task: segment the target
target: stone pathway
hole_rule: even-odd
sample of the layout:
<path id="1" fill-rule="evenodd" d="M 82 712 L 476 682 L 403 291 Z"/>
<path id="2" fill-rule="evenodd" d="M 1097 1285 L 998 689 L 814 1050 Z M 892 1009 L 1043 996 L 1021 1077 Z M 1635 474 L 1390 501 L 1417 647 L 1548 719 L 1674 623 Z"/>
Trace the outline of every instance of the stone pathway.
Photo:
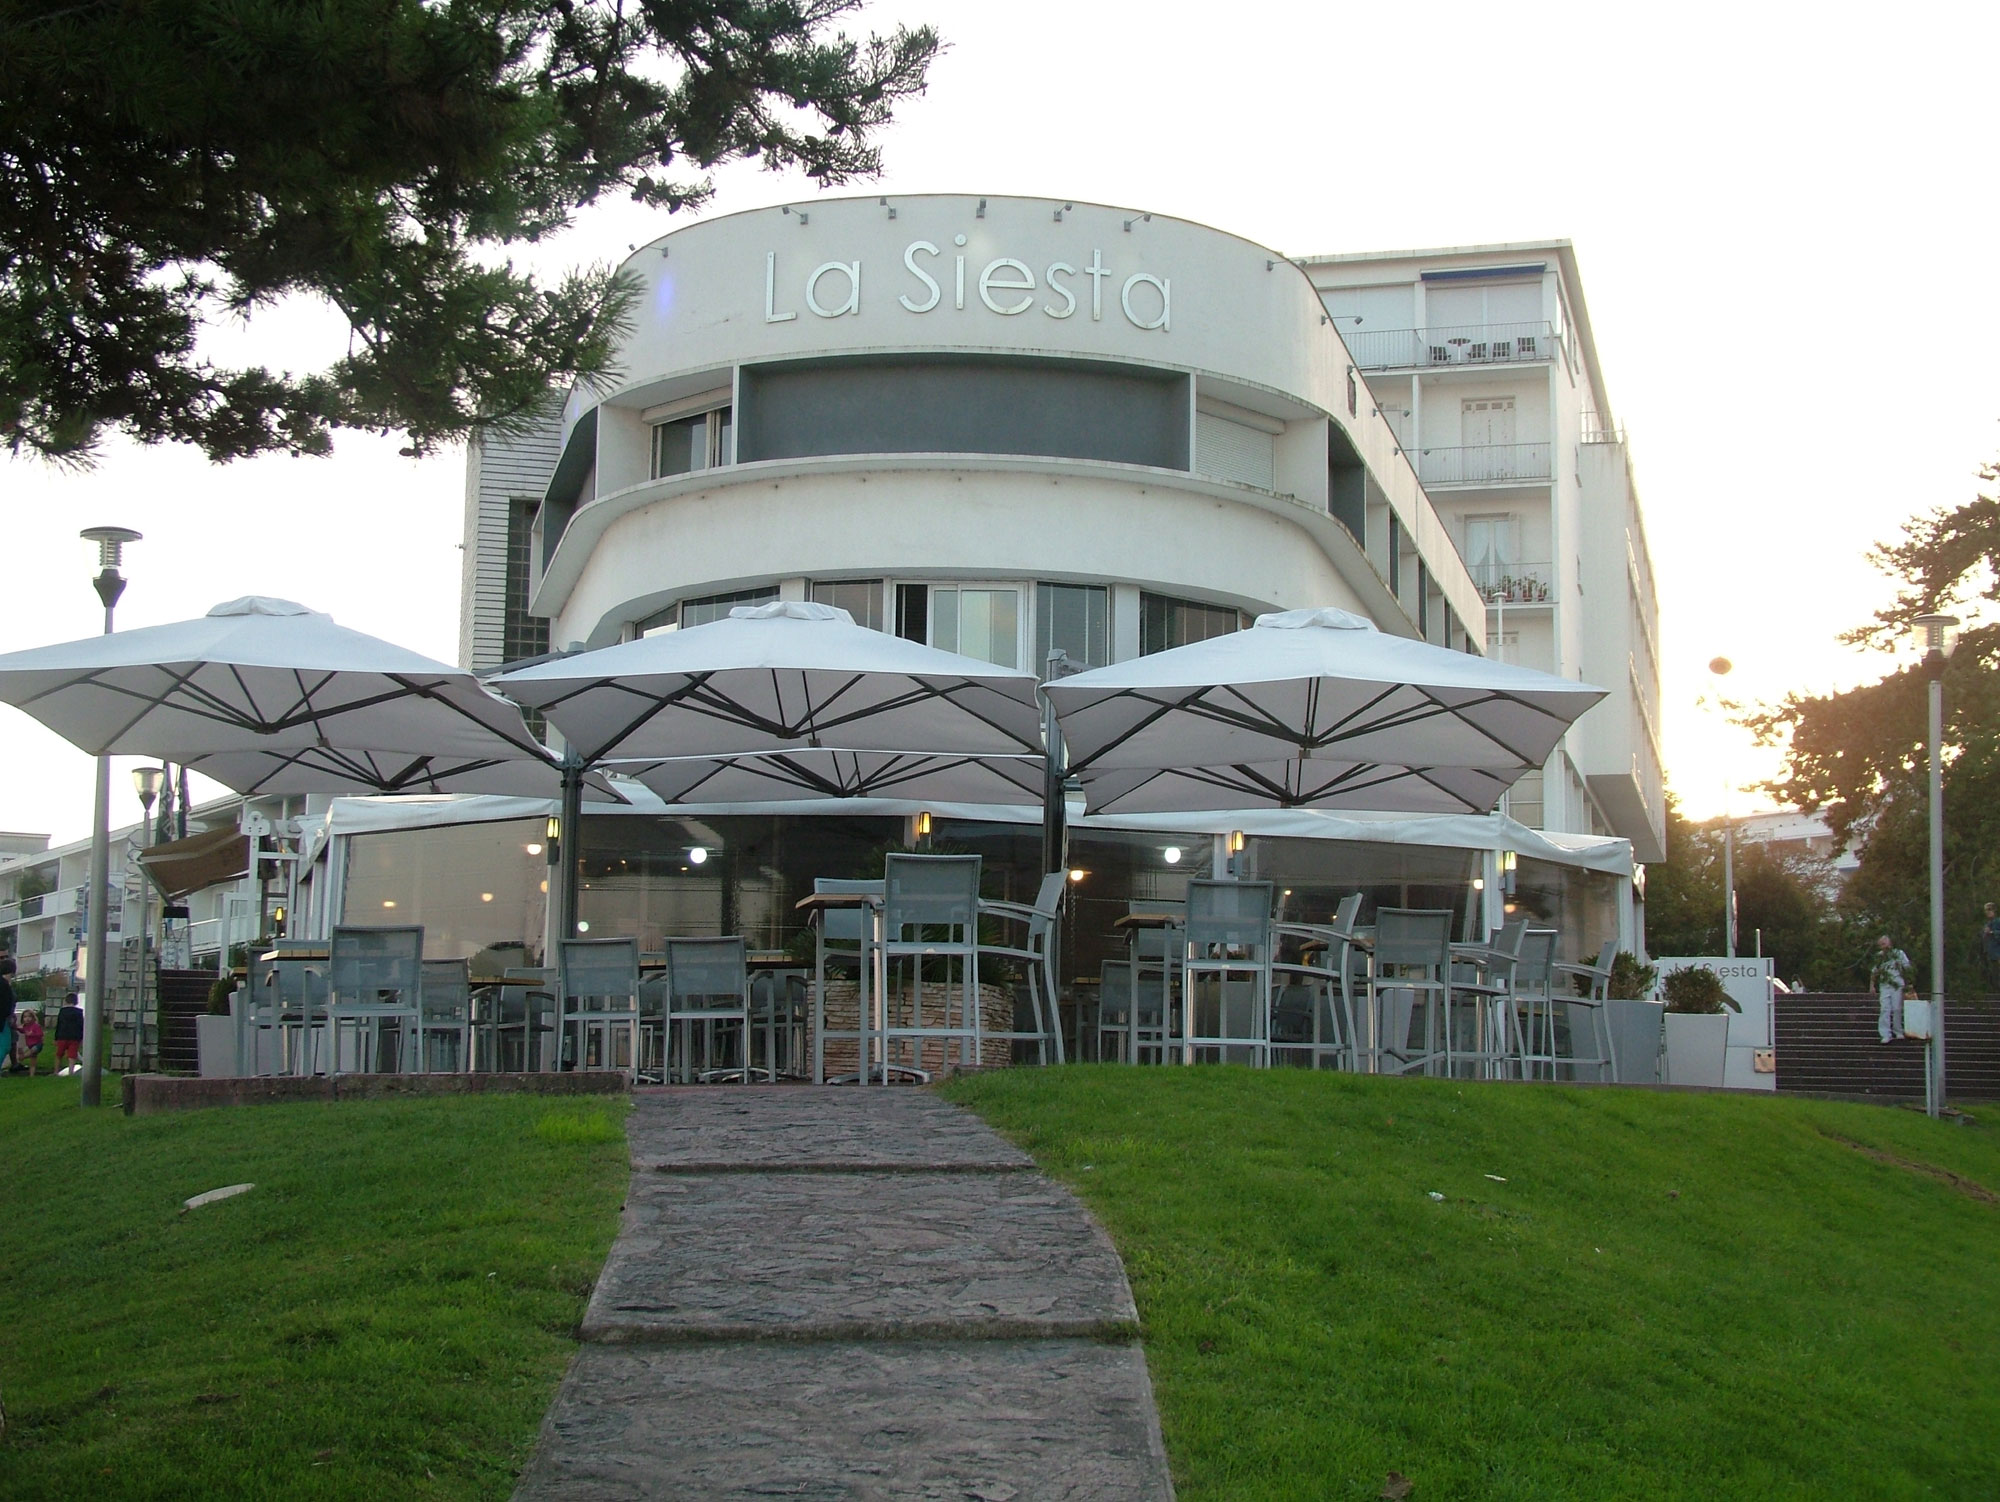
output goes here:
<path id="1" fill-rule="evenodd" d="M 1172 1499 L 1130 1288 L 1111 1242 L 1072 1195 L 976 1118 L 923 1090 L 717 1087 L 640 1092 L 628 1123 L 633 1170 L 623 1224 L 584 1317 L 584 1344 L 551 1409 L 516 1499 L 804 1498 L 814 1502 Z"/>

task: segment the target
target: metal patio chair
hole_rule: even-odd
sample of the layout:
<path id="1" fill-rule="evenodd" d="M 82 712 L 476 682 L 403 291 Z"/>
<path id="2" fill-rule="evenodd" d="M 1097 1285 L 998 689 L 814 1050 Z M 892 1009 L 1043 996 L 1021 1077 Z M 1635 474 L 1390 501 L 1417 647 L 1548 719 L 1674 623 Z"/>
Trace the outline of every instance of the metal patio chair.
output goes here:
<path id="1" fill-rule="evenodd" d="M 636 938 L 564 939 L 558 945 L 556 1016 L 561 1068 L 580 1070 L 621 1070 L 636 1079 L 639 1057 L 639 952 Z"/>
<path id="2" fill-rule="evenodd" d="M 1061 871 L 1044 874 L 1034 904 L 980 900 L 977 914 L 994 917 L 1024 930 L 1017 943 L 980 943 L 980 959 L 1014 960 L 1024 965 L 1030 1026 L 1024 1030 L 1017 1016 L 1013 1032 L 987 1035 L 1034 1045 L 1038 1063 L 1047 1065 L 1052 1047 L 1056 1064 L 1064 1063 L 1064 1050 L 1057 1005 L 1058 990 L 1055 969 L 1055 942 L 1060 921 L 1060 907 L 1068 873 Z"/>
<path id="3" fill-rule="evenodd" d="M 1564 1011 L 1571 1047 L 1566 1063 L 1574 1080 L 1580 1067 L 1596 1067 L 1600 1083 L 1615 1080 L 1615 1056 L 1607 1005 L 1609 984 L 1619 945 L 1615 938 L 1605 941 L 1594 965 L 1555 964 L 1552 968 L 1557 984 L 1580 977 L 1588 983 L 1585 995 L 1557 998 Z M 1593 1054 L 1580 1055 L 1575 1044 L 1580 1030 L 1588 1030 Z"/>
<path id="4" fill-rule="evenodd" d="M 427 1072 L 465 1072 L 471 1068 L 472 1036 L 471 992 L 468 960 L 423 960 L 420 983 L 421 1039 L 421 1067 Z"/>
<path id="5" fill-rule="evenodd" d="M 1450 909 L 1383 908 L 1377 911 L 1369 1002 L 1375 1025 L 1374 1060 L 1376 1071 L 1401 1074 L 1430 1069 L 1444 1054 L 1441 1023 L 1452 981 L 1451 936 L 1455 915 Z"/>
<path id="6" fill-rule="evenodd" d="M 962 1066 L 983 1062 L 978 929 L 980 856 L 888 854 L 885 859 L 879 952 L 884 976 L 896 978 L 883 986 L 882 1081 L 893 1069 L 928 1081 L 933 1040 L 939 1068 L 950 1067 L 954 1043 Z M 934 987 L 926 987 L 926 969 L 943 971 Z M 926 1012 L 927 993 L 936 996 L 937 1012 Z"/>
<path id="7" fill-rule="evenodd" d="M 324 1035 L 328 1046 L 327 1073 L 378 1072 L 382 1062 L 382 1031 L 390 1025 L 395 1029 L 398 1069 L 409 1073 L 419 1067 L 420 1001 L 423 928 L 419 926 L 375 927 L 338 926 L 333 930 L 326 970 L 327 997 Z M 352 1053 L 343 1055 L 343 1029 L 352 1042 Z M 343 1058 L 351 1058 L 354 1068 L 342 1069 Z"/>
<path id="8" fill-rule="evenodd" d="M 1270 882 L 1191 880 L 1188 889 L 1181 965 L 1183 1058 L 1191 1063 L 1208 1054 L 1219 1062 L 1246 1062 L 1256 1067 L 1268 1066 L 1275 886 Z M 1212 1010 L 1199 994 L 1204 979 L 1214 982 L 1215 1001 Z"/>
<path id="9" fill-rule="evenodd" d="M 555 994 L 549 982 L 549 970 L 537 967 L 511 967 L 503 969 L 503 983 L 492 998 L 491 1009 L 478 1030 L 486 1036 L 485 1067 L 493 1072 L 533 1072 L 539 1067 L 547 1070 L 554 1061 Z"/>
<path id="10" fill-rule="evenodd" d="M 667 1075 L 690 1082 L 732 1078 L 746 1083 L 751 1075 L 751 1014 L 745 941 L 740 937 L 668 938 L 666 942 L 666 1022 L 669 1032 Z M 718 1034 L 737 1060 L 734 1064 L 718 1064 Z M 695 1065 L 696 1024 L 700 1024 L 702 1066 Z"/>
<path id="11" fill-rule="evenodd" d="M 1271 1049 L 1274 1056 L 1301 1057 L 1307 1068 L 1356 1068 L 1354 981 L 1366 982 L 1366 949 L 1355 929 L 1363 894 L 1356 892 L 1341 899 L 1330 924 L 1273 924 L 1274 942 L 1297 940 L 1304 951 L 1299 961 L 1273 961 L 1273 1003 Z"/>

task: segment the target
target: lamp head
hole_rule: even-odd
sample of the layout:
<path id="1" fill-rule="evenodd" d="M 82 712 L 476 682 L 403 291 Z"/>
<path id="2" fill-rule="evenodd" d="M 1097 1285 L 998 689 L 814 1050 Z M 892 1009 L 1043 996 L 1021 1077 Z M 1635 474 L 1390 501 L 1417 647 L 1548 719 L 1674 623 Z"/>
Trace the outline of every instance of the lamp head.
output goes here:
<path id="1" fill-rule="evenodd" d="M 116 572 L 122 564 L 122 548 L 124 544 L 141 540 L 142 534 L 132 529 L 113 526 L 85 528 L 79 535 L 83 540 L 96 543 L 99 548 L 99 565 L 101 570 Z"/>
<path id="2" fill-rule="evenodd" d="M 1960 623 L 1956 616 L 1933 613 L 1916 617 L 1912 622 L 1918 645 L 1927 659 L 1935 658 L 1940 660 L 1949 658 L 1956 644 L 1956 634 L 1954 630 Z"/>
<path id="3" fill-rule="evenodd" d="M 166 775 L 164 766 L 141 766 L 131 769 L 135 790 L 145 810 L 150 813 Z"/>

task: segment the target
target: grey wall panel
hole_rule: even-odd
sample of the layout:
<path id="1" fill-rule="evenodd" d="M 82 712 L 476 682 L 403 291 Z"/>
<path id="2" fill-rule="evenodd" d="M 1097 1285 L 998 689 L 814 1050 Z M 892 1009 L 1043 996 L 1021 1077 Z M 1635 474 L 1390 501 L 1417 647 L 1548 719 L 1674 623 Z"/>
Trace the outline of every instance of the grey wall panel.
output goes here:
<path id="1" fill-rule="evenodd" d="M 857 359 L 748 367 L 743 371 L 737 458 L 746 461 L 855 453 L 934 452 L 1036 455 L 1140 464 L 1185 470 L 1189 464 L 1188 401 L 1185 375 L 1073 361 L 964 357 L 951 358 Z"/>

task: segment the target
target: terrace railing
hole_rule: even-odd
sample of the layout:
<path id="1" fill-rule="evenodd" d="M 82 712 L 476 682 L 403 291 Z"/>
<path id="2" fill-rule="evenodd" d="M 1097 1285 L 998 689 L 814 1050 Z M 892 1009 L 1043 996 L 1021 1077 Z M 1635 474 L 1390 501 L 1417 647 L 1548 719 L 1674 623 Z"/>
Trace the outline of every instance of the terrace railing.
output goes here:
<path id="1" fill-rule="evenodd" d="M 1434 366 L 1489 365 L 1545 361 L 1554 358 L 1560 350 L 1551 324 L 1546 321 L 1430 327 L 1419 329 L 1371 329 L 1353 326 L 1350 321 L 1335 319 L 1347 346 L 1361 370 L 1374 370 Z"/>
<path id="2" fill-rule="evenodd" d="M 1441 448 L 1425 448 L 1418 451 L 1418 475 L 1424 486 L 1499 484 L 1546 481 L 1551 477 L 1551 446 L 1548 441 Z"/>

